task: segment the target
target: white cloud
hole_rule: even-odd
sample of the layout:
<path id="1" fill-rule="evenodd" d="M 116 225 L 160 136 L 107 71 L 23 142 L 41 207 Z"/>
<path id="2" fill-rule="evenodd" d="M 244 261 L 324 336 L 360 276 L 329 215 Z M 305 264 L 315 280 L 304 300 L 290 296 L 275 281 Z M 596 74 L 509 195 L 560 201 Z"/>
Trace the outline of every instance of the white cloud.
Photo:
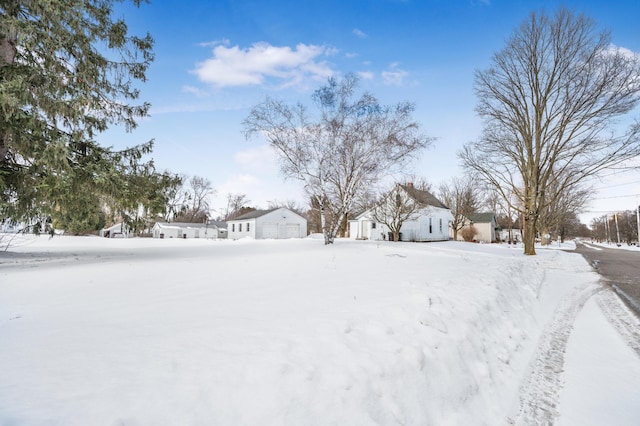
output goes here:
<path id="1" fill-rule="evenodd" d="M 195 95 L 195 96 L 200 98 L 204 97 L 208 97 L 209 95 L 207 92 L 195 87 L 187 85 L 186 85 L 182 87 L 182 91 L 186 93 L 190 93 Z"/>
<path id="2" fill-rule="evenodd" d="M 368 35 L 359 29 L 357 28 L 356 28 L 352 30 L 352 33 L 358 37 L 359 38 L 363 39 L 368 37 Z"/>
<path id="3" fill-rule="evenodd" d="M 360 78 L 364 80 L 373 80 L 374 76 L 374 73 L 370 71 L 360 71 L 357 73 Z"/>
<path id="4" fill-rule="evenodd" d="M 326 62 L 319 60 L 322 56 L 330 56 L 336 54 L 336 49 L 322 46 L 299 44 L 294 48 L 287 46 L 273 46 L 264 42 L 259 42 L 246 49 L 242 49 L 237 46 L 228 47 L 219 45 L 213 49 L 213 57 L 196 65 L 194 72 L 200 80 L 218 87 L 261 85 L 268 78 L 273 78 L 279 80 L 282 86 L 290 86 L 300 84 L 305 78 L 324 79 L 334 74 L 332 70 Z"/>
<path id="5" fill-rule="evenodd" d="M 231 41 L 225 38 L 226 39 L 224 39 L 198 43 L 198 46 L 205 47 L 212 47 L 220 45 L 229 45 Z"/>
<path id="6" fill-rule="evenodd" d="M 620 47 L 613 44 L 612 44 L 607 48 L 607 53 L 614 54 L 621 54 L 621 55 L 633 60 L 640 61 L 640 53 L 636 52 L 624 47 Z"/>
<path id="7" fill-rule="evenodd" d="M 405 77 L 409 74 L 405 71 L 398 68 L 398 63 L 394 63 L 390 65 L 390 69 L 381 73 L 383 78 L 384 84 L 400 86 L 403 85 Z"/>

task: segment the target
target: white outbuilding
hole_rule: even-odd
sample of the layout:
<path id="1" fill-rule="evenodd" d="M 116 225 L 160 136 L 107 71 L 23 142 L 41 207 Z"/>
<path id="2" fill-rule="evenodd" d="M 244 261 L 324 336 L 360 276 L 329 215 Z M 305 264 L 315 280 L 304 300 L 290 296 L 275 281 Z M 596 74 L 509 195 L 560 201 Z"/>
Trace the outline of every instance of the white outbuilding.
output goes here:
<path id="1" fill-rule="evenodd" d="M 222 222 L 194 223 L 172 222 L 156 222 L 152 229 L 152 234 L 154 238 L 201 238 L 208 239 L 227 238 L 227 233 L 226 224 Z"/>
<path id="2" fill-rule="evenodd" d="M 275 239 L 302 238 L 307 235 L 307 220 L 298 214 L 286 208 L 277 208 L 268 210 L 258 210 L 247 213 L 232 220 L 227 221 L 228 238 L 236 240 L 241 238 L 248 237 L 256 239 Z"/>
<path id="3" fill-rule="evenodd" d="M 130 236 L 130 227 L 123 222 L 120 222 L 115 224 L 110 227 L 102 229 L 100 232 L 100 237 L 113 238 L 126 238 Z"/>

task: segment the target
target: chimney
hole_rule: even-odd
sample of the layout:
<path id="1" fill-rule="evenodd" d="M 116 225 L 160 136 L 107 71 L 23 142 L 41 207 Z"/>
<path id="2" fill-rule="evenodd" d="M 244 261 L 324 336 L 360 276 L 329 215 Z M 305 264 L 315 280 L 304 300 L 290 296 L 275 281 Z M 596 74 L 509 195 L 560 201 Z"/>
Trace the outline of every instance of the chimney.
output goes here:
<path id="1" fill-rule="evenodd" d="M 408 182 L 407 185 L 409 188 L 413 188 L 414 185 L 413 182 Z"/>

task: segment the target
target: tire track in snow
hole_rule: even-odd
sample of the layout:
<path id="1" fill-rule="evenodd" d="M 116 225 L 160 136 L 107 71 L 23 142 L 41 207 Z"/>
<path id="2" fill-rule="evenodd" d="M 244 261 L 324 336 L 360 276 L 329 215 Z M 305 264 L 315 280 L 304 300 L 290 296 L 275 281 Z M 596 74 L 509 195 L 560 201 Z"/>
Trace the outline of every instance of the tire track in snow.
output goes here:
<path id="1" fill-rule="evenodd" d="M 590 285 L 585 288 L 576 289 L 561 302 L 556 310 L 552 319 L 543 332 L 533 361 L 530 368 L 529 376 L 524 382 L 520 389 L 520 409 L 515 419 L 509 419 L 510 424 L 526 426 L 535 425 L 552 425 L 558 414 L 556 407 L 559 400 L 559 392 L 563 384 L 561 378 L 563 369 L 565 349 L 575 321 L 578 314 L 586 302 L 595 294 L 603 290 L 602 285 Z"/>
<path id="2" fill-rule="evenodd" d="M 597 297 L 597 302 L 608 322 L 613 326 L 630 348 L 632 348 L 640 357 L 640 319 L 635 315 L 612 289 L 609 288 L 604 291 L 600 292 Z"/>

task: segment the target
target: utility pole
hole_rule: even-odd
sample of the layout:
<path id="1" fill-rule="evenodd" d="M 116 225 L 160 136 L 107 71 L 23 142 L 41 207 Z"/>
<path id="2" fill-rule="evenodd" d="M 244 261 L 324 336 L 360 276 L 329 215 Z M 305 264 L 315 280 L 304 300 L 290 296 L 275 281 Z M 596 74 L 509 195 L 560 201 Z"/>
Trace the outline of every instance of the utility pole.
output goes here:
<path id="1" fill-rule="evenodd" d="M 616 226 L 617 240 L 617 245 L 620 246 L 621 244 L 620 240 L 620 236 L 618 223 L 617 212 L 614 216 Z"/>
<path id="2" fill-rule="evenodd" d="M 638 246 L 640 246 L 640 205 L 638 205 L 637 216 L 637 222 L 638 232 L 637 236 Z"/>

